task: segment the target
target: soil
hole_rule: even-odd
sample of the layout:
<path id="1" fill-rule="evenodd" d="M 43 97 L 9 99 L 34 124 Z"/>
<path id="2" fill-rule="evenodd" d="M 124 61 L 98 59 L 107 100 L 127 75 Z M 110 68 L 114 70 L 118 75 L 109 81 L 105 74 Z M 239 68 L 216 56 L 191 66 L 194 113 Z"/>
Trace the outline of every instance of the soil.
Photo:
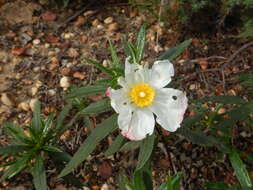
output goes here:
<path id="1" fill-rule="evenodd" d="M 221 31 L 200 37 L 191 32 L 187 33 L 160 26 L 157 19 L 126 4 L 118 4 L 113 2 L 108 5 L 92 5 L 73 19 L 69 19 L 88 4 L 74 3 L 65 9 L 59 8 L 53 4 L 48 5 L 42 0 L 38 2 L 18 0 L 14 1 L 0 0 L 0 89 L 1 97 L 7 96 L 8 101 L 1 98 L 0 111 L 0 123 L 10 120 L 23 125 L 28 124 L 31 120 L 33 108 L 30 101 L 38 100 L 42 102 L 43 112 L 46 116 L 53 111 L 60 111 L 65 102 L 63 97 L 69 90 L 69 85 L 81 86 L 94 83 L 98 79 L 108 77 L 93 66 L 84 61 L 84 57 L 95 59 L 106 66 L 110 57 L 108 47 L 108 38 L 114 44 L 120 57 L 124 60 L 122 36 L 126 35 L 130 41 L 134 40 L 141 25 L 145 22 L 149 23 L 147 31 L 147 44 L 144 59 L 146 63 L 151 63 L 165 51 L 186 39 L 192 38 L 193 42 L 189 49 L 181 56 L 173 62 L 176 70 L 176 75 L 183 77 L 174 80 L 181 82 L 180 89 L 186 91 L 188 98 L 199 98 L 211 95 L 239 95 L 245 92 L 236 79 L 240 73 L 253 73 L 253 47 L 248 48 L 236 56 L 236 63 L 227 66 L 224 70 L 225 81 L 220 71 L 213 71 L 205 72 L 209 69 L 221 67 L 229 58 L 236 51 L 244 44 L 248 43 L 249 39 L 241 39 L 236 37 L 235 33 L 225 34 Z M 233 170 L 226 157 L 221 157 L 220 153 L 214 148 L 200 147 L 183 140 L 174 144 L 176 137 L 170 134 L 169 139 L 170 145 L 160 142 L 160 146 L 155 148 L 153 160 L 153 174 L 156 180 L 155 186 L 162 183 L 168 174 L 172 174 L 176 171 L 182 171 L 184 175 L 182 189 L 189 190 L 204 190 L 203 183 L 209 181 L 220 181 L 230 184 L 235 184 L 236 180 Z M 134 170 L 138 153 L 134 151 L 117 153 L 113 156 L 106 158 L 102 154 L 115 137 L 111 135 L 99 144 L 95 152 L 74 173 L 81 181 L 84 187 L 94 190 L 101 189 L 117 189 L 117 182 L 119 174 L 130 175 Z M 62 136 L 62 147 L 71 154 L 75 153 L 79 146 L 87 136 L 83 123 L 78 122 Z M 31 176 L 25 171 L 15 177 L 0 184 L 0 189 L 33 189 Z M 49 162 L 47 168 L 49 189 L 78 189 L 56 178 L 58 173 L 54 170 L 53 164 Z M 0 127 L 0 145 L 7 145 L 8 139 Z M 90 101 L 97 101 L 103 97 L 96 95 L 90 97 Z M 66 76 L 69 84 L 61 85 L 60 80 Z M 252 144 L 251 133 L 245 140 L 247 144 Z M 98 116 L 90 117 L 94 122 L 102 119 Z M 0 175 L 4 169 L 0 167 Z M 248 168 L 251 173 L 253 168 Z"/>

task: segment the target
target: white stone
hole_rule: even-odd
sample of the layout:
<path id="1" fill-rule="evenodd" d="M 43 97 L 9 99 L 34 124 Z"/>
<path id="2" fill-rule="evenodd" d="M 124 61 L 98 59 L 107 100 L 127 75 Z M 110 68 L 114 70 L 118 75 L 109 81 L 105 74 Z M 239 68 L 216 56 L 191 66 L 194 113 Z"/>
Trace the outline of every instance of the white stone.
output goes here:
<path id="1" fill-rule="evenodd" d="M 35 106 L 38 101 L 38 99 L 36 98 L 34 98 L 30 100 L 29 105 L 31 110 L 34 111 L 35 110 Z"/>
<path id="2" fill-rule="evenodd" d="M 12 107 L 13 105 L 14 107 L 14 102 L 10 99 L 6 93 L 2 93 L 1 97 L 1 101 L 4 105 Z"/>
<path id="3" fill-rule="evenodd" d="M 64 78 L 63 76 L 60 80 L 60 86 L 63 88 L 69 88 L 70 86 L 70 81 L 69 77 L 64 76 Z"/>
<path id="4" fill-rule="evenodd" d="M 38 39 L 34 39 L 33 42 L 34 45 L 36 45 L 40 44 L 40 40 Z"/>

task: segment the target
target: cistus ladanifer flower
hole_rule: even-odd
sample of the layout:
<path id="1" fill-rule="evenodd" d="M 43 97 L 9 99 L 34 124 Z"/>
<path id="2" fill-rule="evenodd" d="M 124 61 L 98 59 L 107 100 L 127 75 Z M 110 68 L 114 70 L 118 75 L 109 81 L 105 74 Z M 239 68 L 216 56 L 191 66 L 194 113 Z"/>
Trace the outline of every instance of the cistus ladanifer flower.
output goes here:
<path id="1" fill-rule="evenodd" d="M 155 127 L 155 121 L 166 130 L 172 132 L 176 131 L 179 128 L 184 116 L 187 106 L 187 97 L 182 91 L 171 88 L 165 88 L 171 81 L 171 79 L 174 75 L 174 69 L 169 60 L 155 61 L 151 69 L 147 66 L 129 62 L 130 57 L 125 60 L 125 77 L 118 78 L 118 83 L 122 88 L 115 90 L 110 88 L 110 94 L 108 93 L 111 100 L 111 105 L 118 114 L 118 124 L 121 131 L 122 135 L 131 140 L 142 140 L 148 135 L 152 135 Z"/>

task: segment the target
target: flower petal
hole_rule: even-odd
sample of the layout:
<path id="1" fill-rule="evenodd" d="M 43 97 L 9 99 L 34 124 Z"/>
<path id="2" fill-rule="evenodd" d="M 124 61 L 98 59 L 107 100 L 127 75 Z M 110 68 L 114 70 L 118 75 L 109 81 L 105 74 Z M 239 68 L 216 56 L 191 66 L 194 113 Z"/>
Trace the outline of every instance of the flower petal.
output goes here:
<path id="1" fill-rule="evenodd" d="M 130 103 L 130 99 L 126 96 L 127 94 L 123 88 L 122 89 L 118 89 L 118 90 L 111 89 L 110 97 L 111 101 L 111 105 L 113 108 L 117 113 L 121 112 L 121 110 L 128 109 L 132 109 L 132 107 Z"/>
<path id="2" fill-rule="evenodd" d="M 171 77 L 174 76 L 174 70 L 173 66 L 170 62 L 169 60 L 162 60 L 160 61 L 155 61 L 152 67 L 151 74 L 151 79 L 150 84 L 155 87 L 158 88 L 162 88 L 166 86 L 171 81 Z"/>
<path id="3" fill-rule="evenodd" d="M 187 98 L 183 92 L 175 89 L 169 88 L 165 88 L 157 90 L 157 92 L 153 105 L 149 106 L 152 111 L 157 117 L 157 122 L 165 129 L 171 132 L 172 132 L 176 131 L 180 126 L 181 121 L 182 122 L 184 114 L 188 105 L 187 102 Z"/>
<path id="4" fill-rule="evenodd" d="M 131 57 L 127 57 L 125 61 L 125 76 L 138 70 L 141 69 L 142 66 L 136 63 L 130 63 L 129 61 Z"/>
<path id="5" fill-rule="evenodd" d="M 122 129 L 122 135 L 131 140 L 137 140 L 135 141 L 141 140 L 145 138 L 147 134 L 152 135 L 154 130 L 155 122 L 153 113 L 150 110 L 146 109 L 138 109 L 134 111 L 130 122 L 129 123 L 128 128 L 129 129 L 125 130 L 127 127 L 123 126 L 119 127 Z"/>

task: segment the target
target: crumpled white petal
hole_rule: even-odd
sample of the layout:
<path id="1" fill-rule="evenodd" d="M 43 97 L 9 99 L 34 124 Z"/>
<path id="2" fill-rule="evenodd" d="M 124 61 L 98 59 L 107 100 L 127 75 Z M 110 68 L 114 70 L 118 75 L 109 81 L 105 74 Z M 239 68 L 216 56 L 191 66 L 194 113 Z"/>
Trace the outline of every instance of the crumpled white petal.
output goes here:
<path id="1" fill-rule="evenodd" d="M 157 93 L 156 98 L 154 102 L 150 107 L 152 111 L 157 117 L 156 121 L 165 129 L 171 132 L 175 131 L 179 128 L 184 116 L 187 106 L 187 98 L 183 92 L 175 89 L 169 88 L 165 88 L 157 90 Z"/>
<path id="2" fill-rule="evenodd" d="M 146 136 L 147 135 L 152 135 L 154 130 L 155 122 L 154 116 L 152 112 L 150 110 L 146 109 L 138 109 L 134 111 L 131 119 L 129 123 L 128 122 L 128 127 L 124 126 L 120 126 L 120 122 L 119 125 L 119 126 L 122 130 L 122 135 L 131 140 L 135 140 L 136 141 L 144 139 Z"/>
<path id="3" fill-rule="evenodd" d="M 110 96 L 111 101 L 111 105 L 116 112 L 119 113 L 123 110 L 128 109 L 132 109 L 130 104 L 130 100 L 127 98 L 127 94 L 124 89 L 119 89 L 117 90 L 111 89 Z"/>
<path id="4" fill-rule="evenodd" d="M 162 88 L 164 87 L 171 82 L 171 77 L 174 76 L 174 70 L 173 66 L 170 62 L 169 60 L 163 60 L 159 61 L 155 61 L 152 67 L 151 74 L 151 79 L 150 84 L 157 88 Z"/>
<path id="5" fill-rule="evenodd" d="M 142 66 L 136 63 L 132 63 L 132 65 L 129 61 L 131 57 L 127 57 L 125 61 L 125 76 L 134 72 L 139 71 L 137 70 L 142 69 Z"/>

